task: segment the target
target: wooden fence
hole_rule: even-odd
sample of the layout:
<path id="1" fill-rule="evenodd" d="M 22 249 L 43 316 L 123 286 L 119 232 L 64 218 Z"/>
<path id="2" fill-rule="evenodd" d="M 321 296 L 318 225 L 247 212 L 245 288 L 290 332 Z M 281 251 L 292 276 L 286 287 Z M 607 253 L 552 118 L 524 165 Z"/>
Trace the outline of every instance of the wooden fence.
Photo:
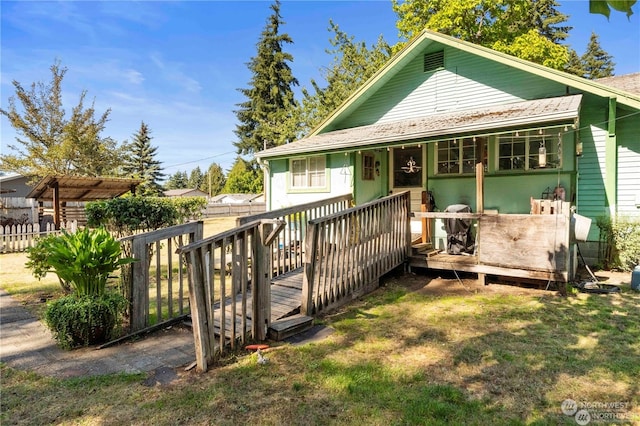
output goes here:
<path id="1" fill-rule="evenodd" d="M 24 252 L 29 248 L 34 246 L 39 238 L 45 236 L 52 234 L 60 234 L 62 229 L 72 233 L 76 232 L 78 225 L 76 221 L 61 223 L 61 230 L 56 230 L 54 223 L 48 223 L 42 227 L 38 224 L 28 224 L 0 226 L 0 253 Z"/>
<path id="2" fill-rule="evenodd" d="M 237 218 L 237 225 L 242 225 L 251 222 L 266 219 L 275 219 L 286 223 L 286 227 L 273 242 L 269 251 L 270 260 L 272 267 L 270 271 L 270 277 L 274 277 L 303 266 L 304 239 L 308 221 L 345 210 L 352 206 L 352 194 L 346 194 L 340 196 L 280 209 L 270 211 L 260 214 Z"/>
<path id="3" fill-rule="evenodd" d="M 411 237 L 409 220 L 410 214 L 410 192 L 402 192 L 340 212 L 312 220 L 307 224 L 304 255 L 304 268 L 301 312 L 307 315 L 312 315 L 344 304 L 378 287 L 380 277 L 405 262 L 410 252 Z"/>
<path id="4" fill-rule="evenodd" d="M 266 210 L 266 202 L 248 202 L 246 203 L 213 203 L 209 204 L 203 209 L 202 214 L 204 218 L 217 217 L 221 217 L 244 216 L 262 213 Z"/>
<path id="5" fill-rule="evenodd" d="M 179 248 L 178 253 L 185 258 L 187 266 L 190 302 L 198 371 L 206 371 L 218 356 L 224 353 L 227 348 L 236 349 L 238 343 L 244 344 L 249 334 L 256 340 L 265 340 L 271 314 L 270 285 L 269 270 L 271 270 L 268 249 L 285 223 L 275 220 L 263 220 L 240 225 L 233 229 Z"/>
<path id="6" fill-rule="evenodd" d="M 127 237 L 120 239 L 125 256 L 130 256 L 138 260 L 123 269 L 123 287 L 125 295 L 130 302 L 130 333 L 136 333 L 169 324 L 187 316 L 189 312 L 185 270 L 186 266 L 182 255 L 176 254 L 176 250 L 189 243 L 202 240 L 203 234 L 203 221 L 198 221 L 179 225 Z"/>

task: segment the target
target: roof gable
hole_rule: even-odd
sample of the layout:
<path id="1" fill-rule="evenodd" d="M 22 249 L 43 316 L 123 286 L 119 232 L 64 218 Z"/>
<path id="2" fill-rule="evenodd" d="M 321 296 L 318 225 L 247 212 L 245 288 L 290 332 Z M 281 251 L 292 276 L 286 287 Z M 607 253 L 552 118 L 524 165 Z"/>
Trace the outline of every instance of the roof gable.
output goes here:
<path id="1" fill-rule="evenodd" d="M 444 46 L 484 58 L 506 66 L 526 72 L 571 88 L 578 92 L 584 92 L 604 97 L 615 97 L 618 103 L 640 109 L 640 96 L 614 87 L 559 71 L 481 46 L 428 30 L 424 30 L 421 34 L 411 41 L 363 85 L 359 88 L 337 109 L 311 132 L 310 136 L 316 135 L 339 128 L 338 124 L 362 105 L 381 88 L 418 56 L 425 52 L 437 50 Z"/>

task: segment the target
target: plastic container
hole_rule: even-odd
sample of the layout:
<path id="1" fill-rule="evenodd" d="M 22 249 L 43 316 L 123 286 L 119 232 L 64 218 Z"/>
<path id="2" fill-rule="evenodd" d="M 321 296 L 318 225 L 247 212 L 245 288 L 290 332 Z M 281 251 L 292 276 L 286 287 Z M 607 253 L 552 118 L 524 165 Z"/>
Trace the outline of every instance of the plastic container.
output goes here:
<path id="1" fill-rule="evenodd" d="M 572 220 L 574 224 L 574 232 L 575 240 L 580 241 L 585 241 L 587 240 L 592 221 L 589 217 L 582 216 L 576 213 L 573 216 Z"/>
<path id="2" fill-rule="evenodd" d="M 633 290 L 640 291 L 640 265 L 637 265 L 632 272 L 631 281 L 631 287 Z"/>

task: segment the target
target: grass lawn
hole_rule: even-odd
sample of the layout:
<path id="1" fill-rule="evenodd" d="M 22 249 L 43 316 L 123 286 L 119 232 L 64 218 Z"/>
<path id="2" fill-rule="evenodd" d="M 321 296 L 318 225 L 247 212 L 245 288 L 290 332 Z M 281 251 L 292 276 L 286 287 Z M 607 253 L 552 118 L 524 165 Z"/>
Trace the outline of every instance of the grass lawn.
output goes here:
<path id="1" fill-rule="evenodd" d="M 268 363 L 260 366 L 253 354 L 241 354 L 232 362 L 201 374 L 179 370 L 179 379 L 167 385 L 146 387 L 143 375 L 122 375 L 77 379 L 51 379 L 2 366 L 2 388 L 0 424 L 247 424 L 300 425 L 349 424 L 385 425 L 418 424 L 576 424 L 575 418 L 562 414 L 561 403 L 572 398 L 595 419 L 615 415 L 629 423 L 640 424 L 640 293 L 631 292 L 627 281 L 621 294 L 595 295 L 570 293 L 562 298 L 553 292 L 493 284 L 486 287 L 474 287 L 472 279 L 460 284 L 457 280 L 410 274 L 400 277 L 388 277 L 384 286 L 371 295 L 318 320 L 335 331 L 327 339 L 298 346 L 284 344 L 267 351 Z"/>

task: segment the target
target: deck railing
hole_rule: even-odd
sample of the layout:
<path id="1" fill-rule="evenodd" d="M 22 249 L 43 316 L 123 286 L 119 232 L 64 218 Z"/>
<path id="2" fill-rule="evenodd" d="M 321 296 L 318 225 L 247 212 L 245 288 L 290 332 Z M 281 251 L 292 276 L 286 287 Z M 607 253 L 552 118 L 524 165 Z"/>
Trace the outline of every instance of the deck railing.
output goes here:
<path id="1" fill-rule="evenodd" d="M 263 220 L 240 225 L 233 229 L 193 243 L 180 248 L 177 252 L 186 259 L 192 322 L 195 345 L 197 369 L 204 372 L 227 348 L 236 349 L 238 343 L 244 344 L 249 336 L 258 341 L 265 339 L 270 320 L 271 301 L 269 273 L 270 267 L 269 248 L 273 243 L 285 223 L 275 220 Z"/>
<path id="2" fill-rule="evenodd" d="M 147 329 L 160 327 L 185 317 L 190 313 L 189 308 L 186 281 L 186 265 L 181 254 L 175 255 L 176 249 L 202 239 L 203 235 L 203 221 L 192 222 L 121 238 L 125 254 L 139 260 L 124 268 L 122 273 L 124 292 L 130 303 L 130 333 L 138 333 Z"/>
<path id="3" fill-rule="evenodd" d="M 302 267 L 303 261 L 304 239 L 308 221 L 345 210 L 351 207 L 353 198 L 351 194 L 346 194 L 340 196 L 270 211 L 264 213 L 238 218 L 237 225 L 242 225 L 254 221 L 268 219 L 286 222 L 286 227 L 272 243 L 269 252 L 272 268 L 270 272 L 271 278 Z"/>
<path id="4" fill-rule="evenodd" d="M 405 262 L 410 252 L 411 237 L 409 224 L 410 206 L 409 192 L 396 194 L 336 213 L 308 221 L 306 232 L 304 259 L 303 296 L 301 312 L 307 315 L 311 315 L 336 307 L 372 290 L 378 286 L 380 277 Z"/>

